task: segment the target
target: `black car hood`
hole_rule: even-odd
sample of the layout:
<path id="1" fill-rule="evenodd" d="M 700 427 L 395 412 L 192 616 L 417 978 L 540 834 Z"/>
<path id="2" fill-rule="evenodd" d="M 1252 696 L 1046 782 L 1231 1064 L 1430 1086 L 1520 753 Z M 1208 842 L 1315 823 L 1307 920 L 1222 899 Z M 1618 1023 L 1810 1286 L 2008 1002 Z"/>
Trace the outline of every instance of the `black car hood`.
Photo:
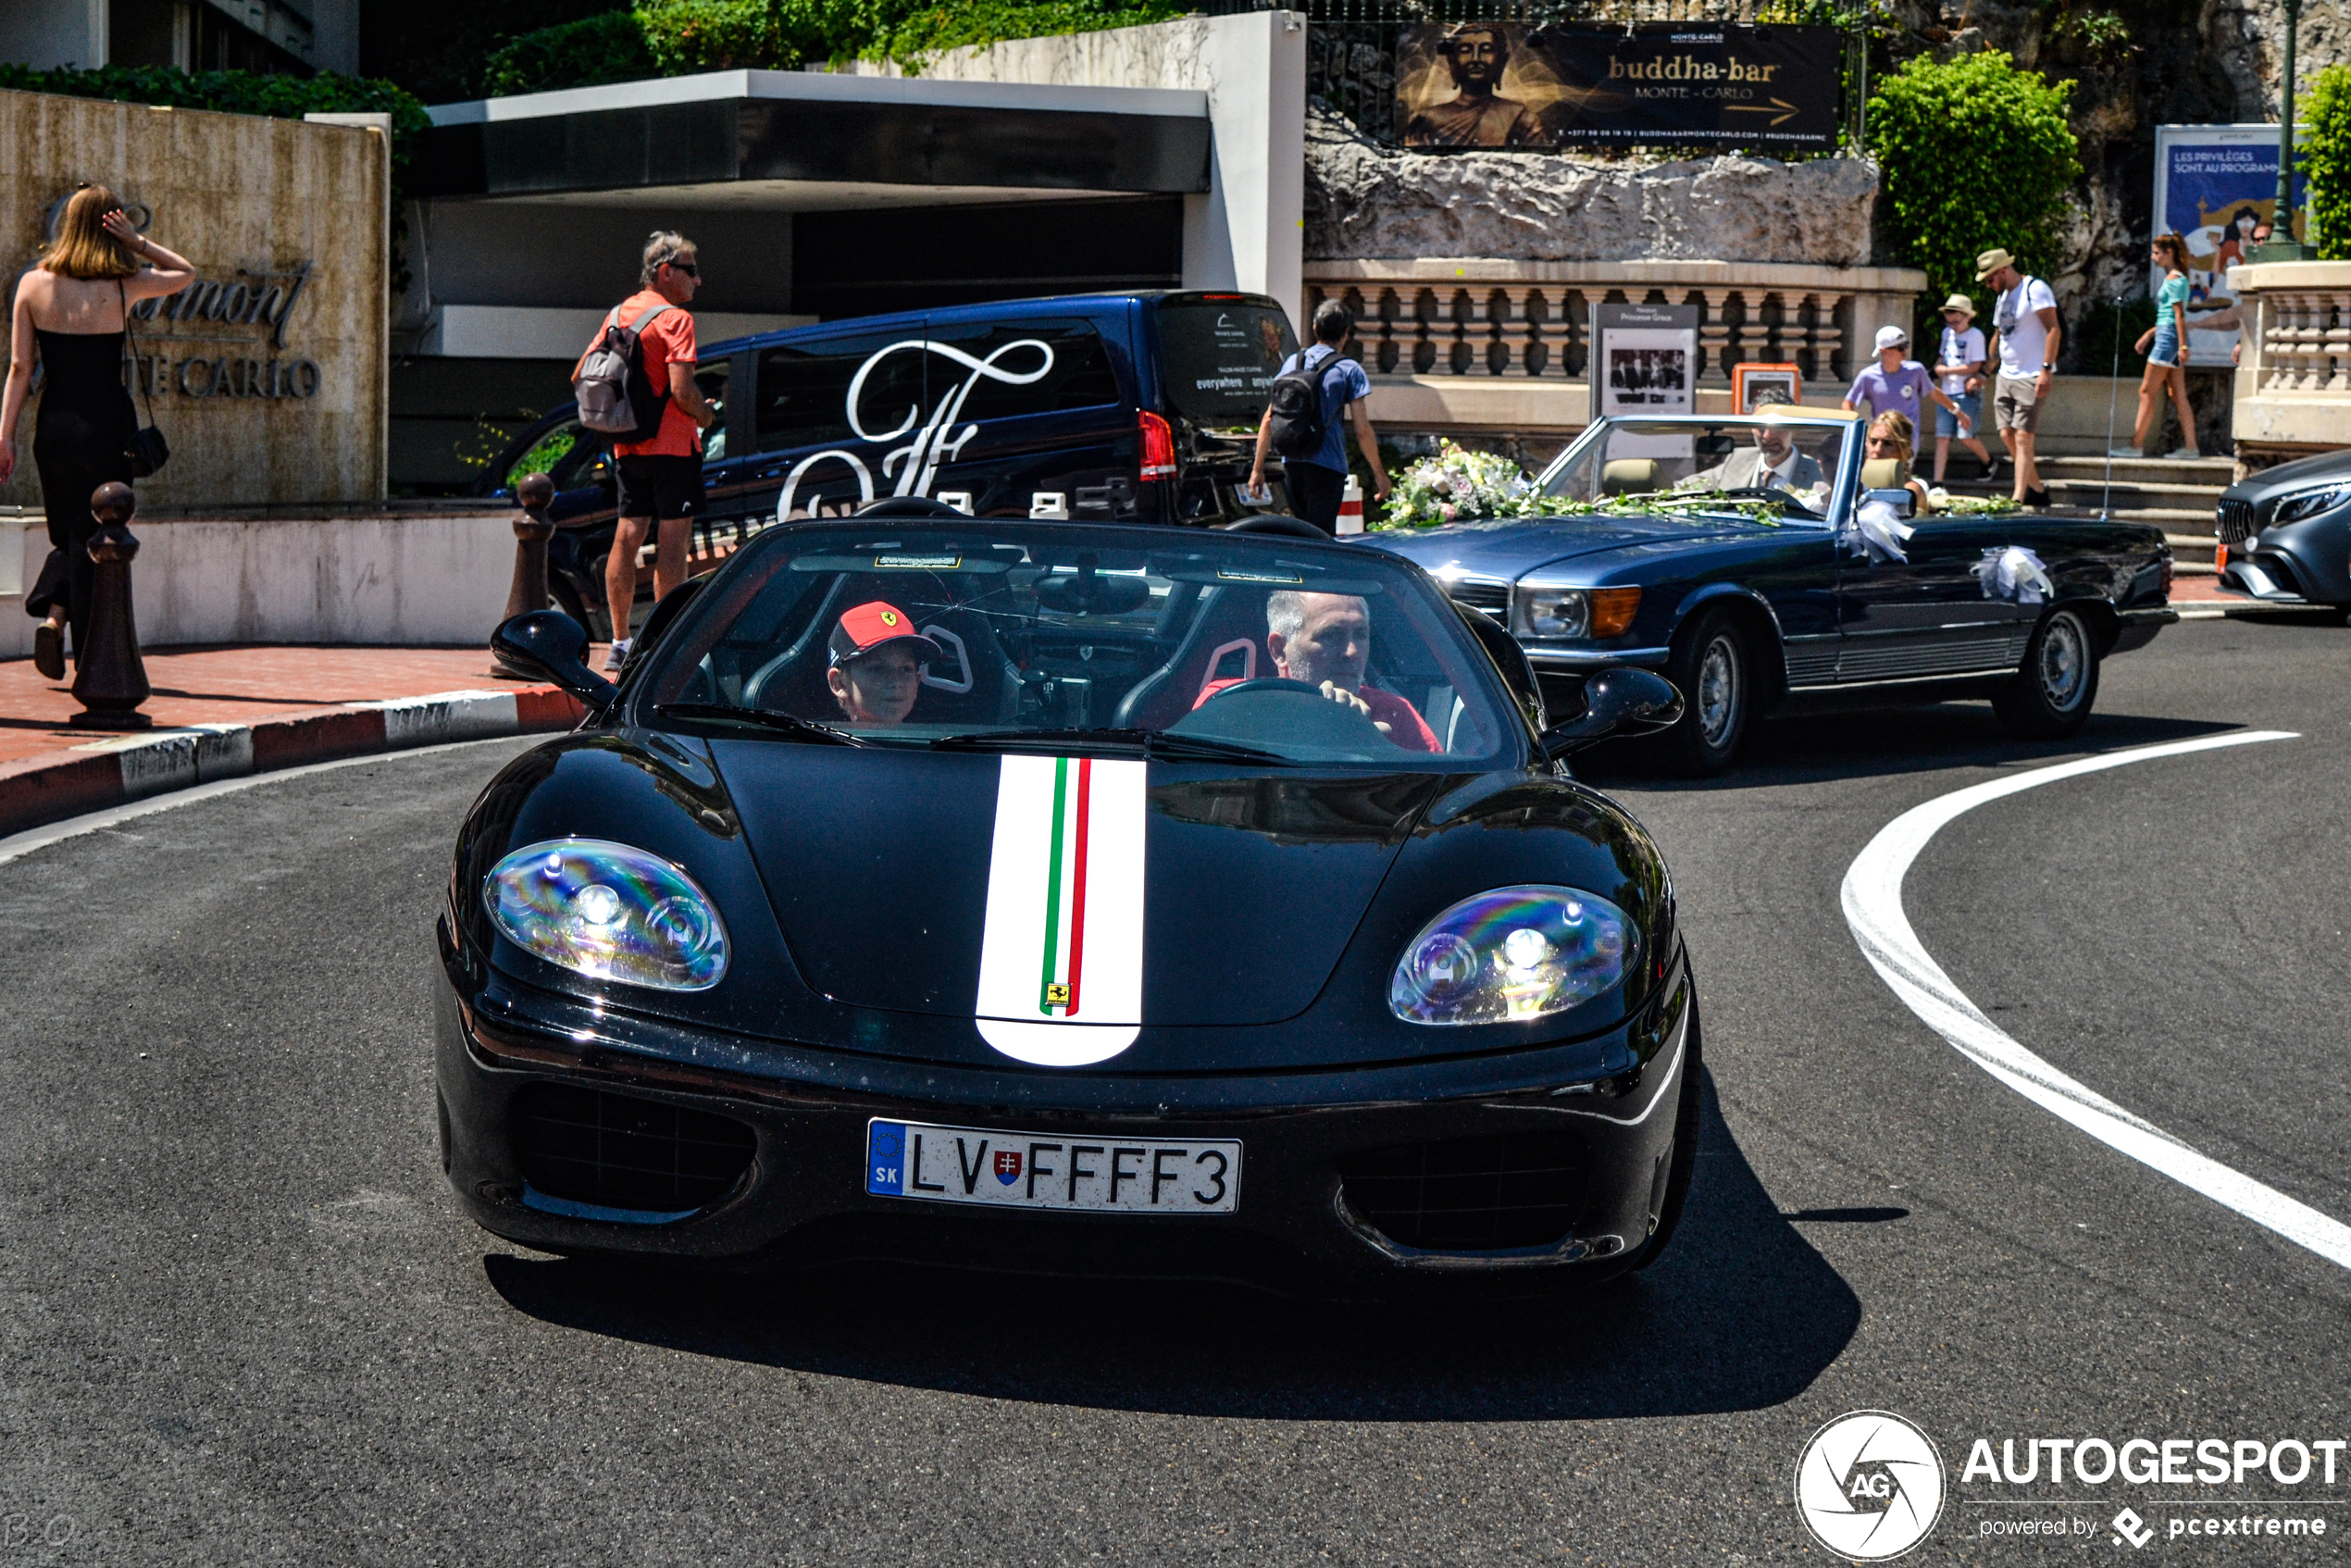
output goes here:
<path id="1" fill-rule="evenodd" d="M 1410 559 L 1442 580 L 1451 572 L 1510 579 L 1547 564 L 1628 547 L 1755 537 L 1756 528 L 1721 519 L 1652 514 L 1526 519 L 1497 519 L 1451 524 L 1424 530 L 1390 530 L 1369 536 L 1367 541 Z"/>
<path id="2" fill-rule="evenodd" d="M 795 965 L 815 990 L 848 1006 L 972 1018 L 979 989 L 1003 768 L 1039 761 L 981 754 L 849 749 L 765 740 L 714 740 L 709 744 Z M 1306 1011 L 1325 985 L 1421 812 L 1444 781 L 1437 775 L 1238 774 L 1208 765 L 1150 764 L 1137 826 L 1141 831 L 1141 1015 L 1151 1026 L 1251 1025 L 1279 1022 Z"/>

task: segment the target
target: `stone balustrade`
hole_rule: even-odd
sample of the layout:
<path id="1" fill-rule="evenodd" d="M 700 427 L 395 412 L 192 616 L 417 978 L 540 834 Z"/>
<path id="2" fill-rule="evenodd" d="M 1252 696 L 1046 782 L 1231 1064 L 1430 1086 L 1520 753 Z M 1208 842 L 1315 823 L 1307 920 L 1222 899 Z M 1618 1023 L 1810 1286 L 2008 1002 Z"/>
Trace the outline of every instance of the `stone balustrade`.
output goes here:
<path id="1" fill-rule="evenodd" d="M 1797 364 L 1810 387 L 1843 384 L 1868 357 L 1877 328 L 1891 322 L 1908 327 L 1924 275 L 1912 270 L 1688 261 L 1542 262 L 1483 259 L 1307 261 L 1304 268 L 1306 315 L 1326 297 L 1339 297 L 1358 317 L 1357 337 L 1350 351 L 1375 376 L 1440 376 L 1578 380 L 1586 376 L 1591 305 L 1609 302 L 1685 304 L 1699 306 L 1699 387 L 1729 388 L 1733 365 L 1751 361 Z"/>
<path id="2" fill-rule="evenodd" d="M 2244 344 L 2235 374 L 2233 427 L 2241 473 L 2323 451 L 2351 446 L 2351 262 L 2291 262 L 2244 266 L 2230 269 L 2230 288 L 2239 301 Z"/>

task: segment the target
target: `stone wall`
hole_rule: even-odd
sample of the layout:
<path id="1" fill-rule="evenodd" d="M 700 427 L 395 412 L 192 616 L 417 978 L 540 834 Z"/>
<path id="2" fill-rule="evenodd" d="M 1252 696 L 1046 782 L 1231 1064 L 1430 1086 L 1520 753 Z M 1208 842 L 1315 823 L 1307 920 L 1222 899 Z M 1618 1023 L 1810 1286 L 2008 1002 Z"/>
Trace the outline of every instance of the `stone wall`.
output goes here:
<path id="1" fill-rule="evenodd" d="M 365 500 L 383 495 L 387 353 L 388 144 L 374 130 L 0 91 L 0 245 L 11 278 L 38 261 L 51 208 L 81 181 L 103 182 L 152 217 L 151 233 L 195 264 L 200 286 L 137 327 L 140 374 L 173 454 L 164 470 L 139 484 L 143 507 L 230 503 Z M 19 431 L 19 473 L 0 490 L 0 503 L 39 506 L 42 498 L 31 454 L 39 399 L 32 400 Z"/>
<path id="2" fill-rule="evenodd" d="M 1647 164 L 1555 155 L 1493 153 L 1417 154 L 1388 149 L 1362 137 L 1344 118 L 1316 108 L 1307 118 L 1304 255 L 1312 260 L 1439 257 L 1486 257 L 1547 261 L 1712 260 L 1848 267 L 1870 266 L 1876 170 L 1860 159 L 1832 158 L 1788 164 L 1758 157 L 1719 156 Z"/>

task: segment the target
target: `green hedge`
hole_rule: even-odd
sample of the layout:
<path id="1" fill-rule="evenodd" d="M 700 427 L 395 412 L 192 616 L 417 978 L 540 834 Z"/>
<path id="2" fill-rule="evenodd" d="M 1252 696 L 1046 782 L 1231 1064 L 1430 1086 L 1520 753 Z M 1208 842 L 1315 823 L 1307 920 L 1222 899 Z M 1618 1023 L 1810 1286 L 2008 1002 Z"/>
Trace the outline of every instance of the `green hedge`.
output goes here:
<path id="1" fill-rule="evenodd" d="M 1973 273 L 1977 255 L 1999 247 L 2010 251 L 2021 269 L 2046 278 L 2057 263 L 2072 187 L 2083 172 L 2076 139 L 2066 118 L 2073 81 L 2051 84 L 2036 73 L 2018 69 L 2007 53 L 1986 51 L 1943 63 L 1922 55 L 1881 81 L 1868 106 L 1868 143 L 1877 162 L 1893 236 L 1928 277 L 1929 312 L 1953 291 L 1985 299 Z"/>
<path id="2" fill-rule="evenodd" d="M 509 94 L 717 69 L 748 68 L 790 69 L 806 63 L 861 58 L 893 61 L 918 71 L 922 55 L 935 49 L 988 45 L 1002 40 L 1138 25 L 1183 14 L 1181 0 L 1048 0 L 1044 3 L 996 0 L 944 5 L 920 0 L 640 0 L 635 7 L 526 32 L 487 56 L 484 84 L 491 94 Z"/>
<path id="3" fill-rule="evenodd" d="M 2308 126 L 2308 133 L 2297 150 L 2307 180 L 2310 233 L 2307 238 L 2323 260 L 2351 260 L 2351 67 L 2336 63 L 2319 73 L 2298 107 L 2297 118 Z"/>
<path id="4" fill-rule="evenodd" d="M 643 79 L 657 74 L 637 16 L 626 10 L 584 19 L 528 32 L 489 54 L 483 61 L 483 87 L 488 95 L 511 95 L 558 87 L 585 86 Z"/>

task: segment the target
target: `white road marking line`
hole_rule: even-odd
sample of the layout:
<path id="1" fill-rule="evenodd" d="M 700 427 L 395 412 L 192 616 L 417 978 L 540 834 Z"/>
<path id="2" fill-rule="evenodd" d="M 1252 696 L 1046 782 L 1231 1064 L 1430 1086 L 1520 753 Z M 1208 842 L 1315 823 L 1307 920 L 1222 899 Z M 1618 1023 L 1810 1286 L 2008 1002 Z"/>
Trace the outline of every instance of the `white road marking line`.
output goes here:
<path id="1" fill-rule="evenodd" d="M 1999 1081 L 2090 1136 L 2339 1265 L 2351 1268 L 2351 1227 L 2209 1157 L 2088 1089 L 2001 1031 L 1968 1000 L 1922 946 L 1902 909 L 1901 886 L 1909 867 L 1939 829 L 1979 805 L 2041 785 L 2134 763 L 2227 747 L 2298 738 L 2291 732 L 2250 731 L 2145 747 L 2041 768 L 1955 791 L 1913 808 L 1886 824 L 1849 866 L 1840 892 L 1844 914 L 1862 952 L 1900 1000 L 1953 1046 Z"/>
<path id="2" fill-rule="evenodd" d="M 406 758 L 437 754 L 497 740 L 528 739 L 518 735 L 505 735 L 364 754 L 219 780 L 74 816 L 0 839 L 0 864 L 5 864 L 56 842 L 106 828 L 121 822 L 232 792 L 331 770 Z"/>

